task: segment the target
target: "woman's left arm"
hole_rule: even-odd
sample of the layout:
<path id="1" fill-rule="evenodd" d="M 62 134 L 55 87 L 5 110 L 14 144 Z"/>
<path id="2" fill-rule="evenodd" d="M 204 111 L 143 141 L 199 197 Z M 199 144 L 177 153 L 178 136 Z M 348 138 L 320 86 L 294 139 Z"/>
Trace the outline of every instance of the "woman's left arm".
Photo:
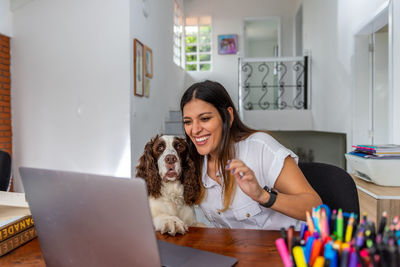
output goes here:
<path id="1" fill-rule="evenodd" d="M 285 160 L 281 171 L 273 187 L 278 190 L 278 195 L 275 202 L 271 207 L 274 210 L 294 218 L 305 221 L 306 219 L 306 210 L 311 212 L 312 208 L 322 204 L 322 202 L 319 196 L 310 185 L 292 157 L 288 156 Z M 258 183 L 253 171 L 247 167 L 244 163 L 239 160 L 233 160 L 229 169 L 233 170 L 238 184 L 244 192 L 254 200 L 260 203 L 267 203 L 270 197 L 270 194 L 264 190 Z"/>
<path id="2" fill-rule="evenodd" d="M 276 181 L 274 186 L 278 191 L 278 196 L 275 203 L 271 208 L 288 216 L 305 221 L 306 219 L 306 210 L 311 212 L 312 208 L 322 204 L 322 201 L 317 193 L 310 185 L 292 157 L 288 156 L 285 160 L 281 172 Z M 269 199 L 269 194 L 267 192 L 263 197 Z"/>

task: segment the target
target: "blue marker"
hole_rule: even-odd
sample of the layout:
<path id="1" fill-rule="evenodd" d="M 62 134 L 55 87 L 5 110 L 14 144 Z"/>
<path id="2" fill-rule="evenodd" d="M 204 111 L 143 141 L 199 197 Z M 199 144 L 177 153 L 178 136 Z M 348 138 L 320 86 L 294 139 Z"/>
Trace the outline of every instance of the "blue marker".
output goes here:
<path id="1" fill-rule="evenodd" d="M 304 234 L 307 229 L 307 224 L 304 222 L 302 222 L 300 229 L 300 239 L 303 239 L 304 238 Z"/>
<path id="2" fill-rule="evenodd" d="M 334 249 L 333 248 L 331 243 L 327 243 L 325 246 L 324 251 L 324 255 L 325 259 L 329 260 L 330 264 L 329 267 L 337 267 L 338 265 L 338 252 Z"/>
<path id="3" fill-rule="evenodd" d="M 305 248 L 304 254 L 306 262 L 309 263 L 311 255 L 312 249 L 313 244 L 315 239 L 313 236 L 309 236 L 306 243 Z"/>

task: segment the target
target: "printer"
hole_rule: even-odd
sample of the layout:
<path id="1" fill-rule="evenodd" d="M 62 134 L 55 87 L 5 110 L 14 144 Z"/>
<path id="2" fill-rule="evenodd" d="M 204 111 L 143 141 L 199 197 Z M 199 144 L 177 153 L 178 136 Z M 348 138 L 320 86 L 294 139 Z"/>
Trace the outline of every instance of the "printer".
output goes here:
<path id="1" fill-rule="evenodd" d="M 382 186 L 400 186 L 400 158 L 373 158 L 363 157 L 347 153 L 345 155 L 348 165 L 351 168 L 350 172 L 359 178 Z"/>

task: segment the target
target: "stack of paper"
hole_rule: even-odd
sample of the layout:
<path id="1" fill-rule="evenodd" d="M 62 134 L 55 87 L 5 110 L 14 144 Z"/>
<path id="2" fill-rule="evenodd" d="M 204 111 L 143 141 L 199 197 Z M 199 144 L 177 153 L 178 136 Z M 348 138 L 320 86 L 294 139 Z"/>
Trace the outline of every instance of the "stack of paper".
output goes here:
<path id="1" fill-rule="evenodd" d="M 0 191 L 0 222 L 3 221 L 11 219 L 15 217 L 27 215 L 30 215 L 30 212 L 28 204 L 25 197 L 25 194 L 23 193 L 10 192 Z"/>
<path id="2" fill-rule="evenodd" d="M 367 158 L 396 158 L 400 159 L 400 145 L 390 144 L 387 144 L 383 145 L 358 145 L 352 146 L 355 148 L 354 151 L 350 152 L 350 154 Z"/>
<path id="3" fill-rule="evenodd" d="M 24 193 L 8 192 L 0 191 L 0 257 L 4 255 L 35 238 L 37 234 L 34 225 L 30 210 Z"/>

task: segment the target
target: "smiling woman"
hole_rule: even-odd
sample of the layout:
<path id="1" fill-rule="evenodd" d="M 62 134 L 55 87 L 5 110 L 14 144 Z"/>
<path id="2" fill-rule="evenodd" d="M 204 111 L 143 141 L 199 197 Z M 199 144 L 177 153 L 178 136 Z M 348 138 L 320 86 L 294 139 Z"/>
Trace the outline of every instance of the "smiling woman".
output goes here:
<path id="1" fill-rule="evenodd" d="M 292 225 L 299 226 L 299 220 L 305 220 L 305 213 L 321 203 L 319 196 L 308 183 L 297 165 L 298 157 L 291 151 L 281 145 L 267 133 L 249 128 L 241 121 L 229 95 L 221 84 L 211 81 L 204 81 L 193 85 L 186 90 L 181 99 L 181 107 L 186 138 L 189 145 L 189 150 L 195 161 L 196 170 L 200 175 L 202 184 L 199 203 L 207 219 L 216 227 L 266 229 L 278 229 Z"/>
<path id="2" fill-rule="evenodd" d="M 205 155 L 212 154 L 216 157 L 218 152 L 217 150 L 220 139 L 221 141 L 222 127 L 222 121 L 221 116 L 219 116 L 218 110 L 212 105 L 204 101 L 198 99 L 194 99 L 186 104 L 184 108 L 184 114 L 185 114 L 183 119 L 185 131 L 191 139 L 195 145 L 197 150 L 200 155 Z M 232 107 L 230 110 L 232 111 Z"/>

